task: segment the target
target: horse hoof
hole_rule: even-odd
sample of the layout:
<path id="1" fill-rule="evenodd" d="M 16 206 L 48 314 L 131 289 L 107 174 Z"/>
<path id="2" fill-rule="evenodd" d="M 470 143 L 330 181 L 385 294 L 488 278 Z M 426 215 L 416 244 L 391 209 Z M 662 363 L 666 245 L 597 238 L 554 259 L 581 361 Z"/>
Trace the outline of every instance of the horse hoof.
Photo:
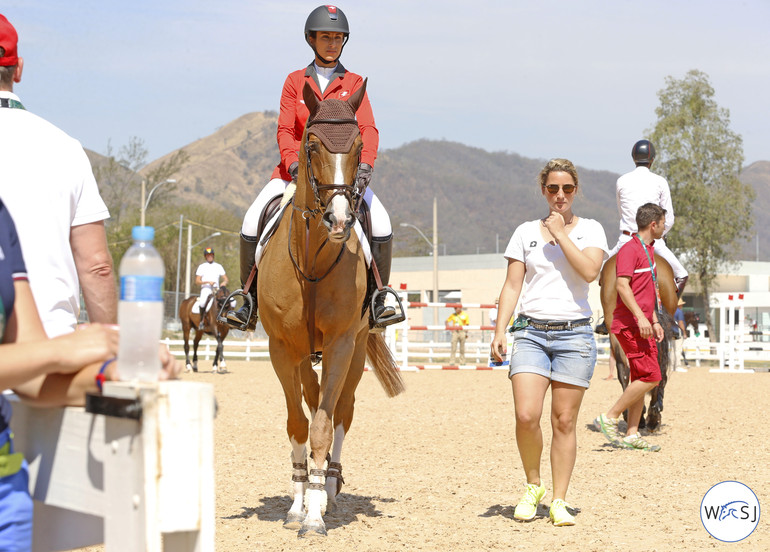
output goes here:
<path id="1" fill-rule="evenodd" d="M 283 528 L 291 530 L 297 530 L 301 529 L 304 519 L 305 515 L 301 513 L 295 513 L 289 512 L 286 519 L 283 524 Z"/>
<path id="2" fill-rule="evenodd" d="M 327 532 L 325 526 L 322 521 L 319 523 L 312 523 L 314 524 L 303 523 L 301 528 L 298 533 L 298 538 L 319 537 L 327 537 Z"/>
<path id="3" fill-rule="evenodd" d="M 188 373 L 192 372 L 192 367 L 188 364 L 186 367 L 186 372 Z"/>
<path id="4" fill-rule="evenodd" d="M 337 510 L 338 506 L 335 500 L 331 498 L 331 495 L 328 497 L 325 512 L 325 516 L 333 513 Z"/>

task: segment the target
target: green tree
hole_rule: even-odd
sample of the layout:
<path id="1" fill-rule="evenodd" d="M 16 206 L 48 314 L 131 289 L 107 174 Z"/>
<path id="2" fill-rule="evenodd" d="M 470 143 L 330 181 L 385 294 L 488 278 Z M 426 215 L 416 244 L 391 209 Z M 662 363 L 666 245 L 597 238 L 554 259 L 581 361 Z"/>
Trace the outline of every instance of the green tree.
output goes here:
<path id="1" fill-rule="evenodd" d="M 657 150 L 656 170 L 669 181 L 677 221 L 667 238 L 668 245 L 679 254 L 691 275 L 693 284 L 708 306 L 717 273 L 735 263 L 740 249 L 740 240 L 746 237 L 753 225 L 752 204 L 754 197 L 754 189 L 738 180 L 744 158 L 741 136 L 730 129 L 729 111 L 718 106 L 714 98 L 715 92 L 706 74 L 697 70 L 690 70 L 682 80 L 666 77 L 666 87 L 657 93 L 661 103 L 656 109 L 657 120 L 650 136 Z M 706 322 L 710 335 L 714 336 L 710 310 L 707 307 Z"/>

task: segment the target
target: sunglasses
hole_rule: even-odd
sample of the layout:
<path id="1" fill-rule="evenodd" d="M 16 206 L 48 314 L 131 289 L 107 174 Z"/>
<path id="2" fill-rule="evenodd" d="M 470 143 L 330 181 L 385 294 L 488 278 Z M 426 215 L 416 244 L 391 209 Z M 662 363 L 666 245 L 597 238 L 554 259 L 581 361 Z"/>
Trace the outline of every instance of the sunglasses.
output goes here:
<path id="1" fill-rule="evenodd" d="M 558 193 L 561 188 L 565 195 L 569 195 L 575 192 L 577 185 L 573 184 L 566 184 L 561 186 L 556 184 L 551 184 L 549 185 L 544 185 L 544 187 L 548 192 L 549 194 L 554 195 Z"/>

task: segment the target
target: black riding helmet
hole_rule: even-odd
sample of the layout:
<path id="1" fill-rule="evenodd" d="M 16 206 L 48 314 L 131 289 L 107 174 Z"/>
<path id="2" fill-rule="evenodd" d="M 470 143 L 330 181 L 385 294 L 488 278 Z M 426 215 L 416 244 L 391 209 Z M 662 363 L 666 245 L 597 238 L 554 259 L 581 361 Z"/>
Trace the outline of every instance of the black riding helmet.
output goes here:
<path id="1" fill-rule="evenodd" d="M 344 36 L 343 44 L 340 50 L 340 54 L 334 61 L 336 62 L 340 57 L 349 37 L 349 28 L 347 18 L 340 8 L 332 5 L 323 5 L 314 9 L 307 18 L 304 31 L 306 41 L 313 49 L 316 57 L 321 58 L 310 43 L 309 38 L 311 32 L 341 32 Z"/>
<path id="2" fill-rule="evenodd" d="M 655 157 L 655 149 L 652 143 L 649 140 L 643 139 L 635 143 L 632 149 L 632 157 L 636 165 L 651 165 Z"/>
<path id="3" fill-rule="evenodd" d="M 214 255 L 214 249 L 211 247 L 205 247 L 203 251 L 204 257 L 210 254 L 213 255 Z"/>

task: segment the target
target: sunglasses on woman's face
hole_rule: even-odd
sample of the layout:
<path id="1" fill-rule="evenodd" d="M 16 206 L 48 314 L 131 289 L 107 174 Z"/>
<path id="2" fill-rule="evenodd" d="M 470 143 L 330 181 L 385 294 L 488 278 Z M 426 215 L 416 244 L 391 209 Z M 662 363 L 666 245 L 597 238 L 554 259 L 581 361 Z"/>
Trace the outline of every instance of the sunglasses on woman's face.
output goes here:
<path id="1" fill-rule="evenodd" d="M 549 194 L 553 195 L 557 194 L 560 189 L 567 195 L 572 194 L 576 189 L 578 185 L 572 184 L 566 184 L 561 186 L 556 184 L 552 184 L 548 185 L 544 185 L 544 187 L 548 192 Z"/>

